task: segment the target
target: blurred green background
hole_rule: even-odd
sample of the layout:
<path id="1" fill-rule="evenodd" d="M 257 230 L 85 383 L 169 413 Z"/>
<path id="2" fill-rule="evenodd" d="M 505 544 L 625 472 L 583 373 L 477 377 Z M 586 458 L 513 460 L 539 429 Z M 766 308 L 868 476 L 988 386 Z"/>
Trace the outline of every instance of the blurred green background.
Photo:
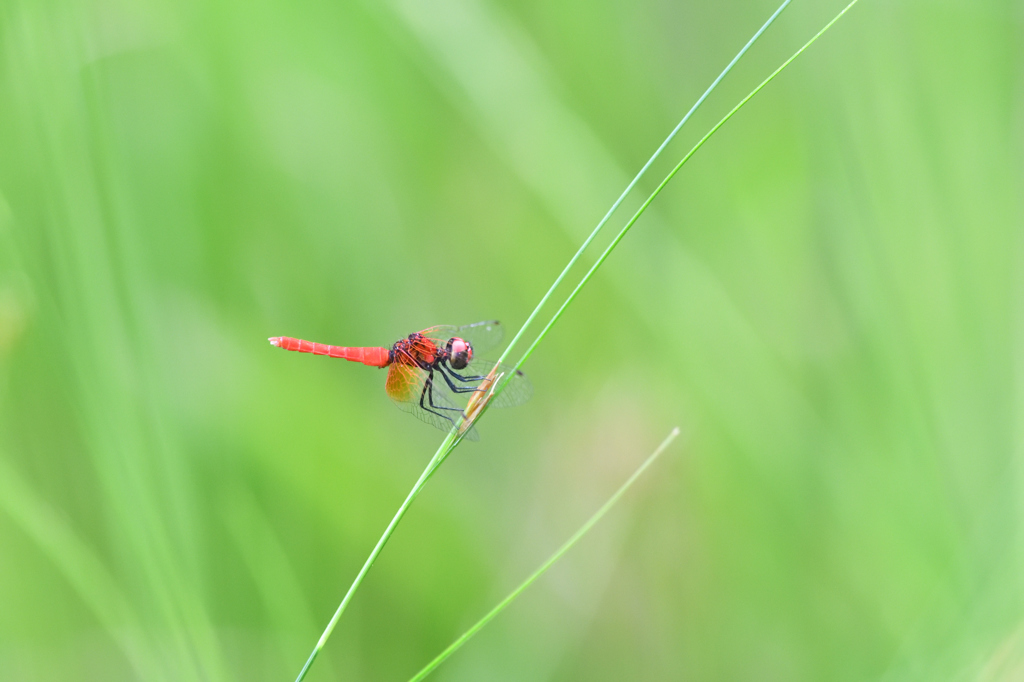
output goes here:
<path id="1" fill-rule="evenodd" d="M 770 2 L 465 0 L 312 1 L 0 0 L 0 680 L 292 680 L 354 575 L 443 435 L 391 406 L 379 370 L 271 349 L 265 338 L 284 334 L 340 345 L 383 345 L 424 326 L 497 318 L 516 330 L 574 250 L 673 125 L 776 6 Z M 487 414 L 479 441 L 459 448 L 414 504 L 336 630 L 309 680 L 405 680 L 542 562 L 678 423 L 683 442 L 554 570 L 435 674 L 438 680 L 998 680 L 1024 676 L 1024 536 L 1022 296 L 1022 4 L 998 0 L 865 0 L 707 144 L 652 207 L 525 366 L 537 391 L 527 406 Z M 712 97 L 640 187 L 645 195 L 706 129 L 845 4 L 797 0 Z"/>

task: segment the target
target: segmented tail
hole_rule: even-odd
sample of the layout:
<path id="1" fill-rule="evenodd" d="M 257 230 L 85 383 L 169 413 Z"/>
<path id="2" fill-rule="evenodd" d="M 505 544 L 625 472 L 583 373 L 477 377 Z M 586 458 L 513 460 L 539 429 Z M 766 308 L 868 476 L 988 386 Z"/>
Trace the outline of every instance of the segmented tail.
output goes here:
<path id="1" fill-rule="evenodd" d="M 344 359 L 376 367 L 386 367 L 390 361 L 390 354 L 387 348 L 379 347 L 343 347 L 311 342 L 289 337 L 270 337 L 269 342 L 274 346 L 287 350 L 309 353 Z"/>

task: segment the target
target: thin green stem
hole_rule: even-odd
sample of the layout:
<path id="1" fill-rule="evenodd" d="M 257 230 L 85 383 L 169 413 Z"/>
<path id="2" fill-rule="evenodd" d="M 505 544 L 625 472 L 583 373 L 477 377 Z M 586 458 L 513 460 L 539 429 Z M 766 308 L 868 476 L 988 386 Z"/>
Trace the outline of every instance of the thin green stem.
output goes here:
<path id="1" fill-rule="evenodd" d="M 657 448 L 616 492 L 549 558 L 524 581 L 482 618 L 411 678 L 410 682 L 417 682 L 424 678 L 486 625 L 541 576 L 584 536 L 617 502 L 646 469 L 654 462 L 679 434 L 680 430 L 677 426 Z"/>
<path id="2" fill-rule="evenodd" d="M 736 55 L 695 103 L 640 170 L 607 212 L 570 260 L 510 342 L 497 362 L 504 362 L 514 347 L 524 334 L 571 269 L 631 191 L 692 115 L 750 48 L 790 3 L 792 0 L 785 0 Z"/>
<path id="3" fill-rule="evenodd" d="M 427 481 L 453 446 L 457 432 L 454 428 L 446 437 L 409 493 L 380 538 L 346 593 L 339 606 L 325 629 L 295 681 L 302 682 L 317 656 L 329 638 L 342 614 L 367 573 L 402 518 Z"/>
<path id="4" fill-rule="evenodd" d="M 789 58 L 746 96 L 701 138 L 656 188 L 621 230 L 577 285 L 531 345 L 515 365 L 514 370 L 504 377 L 495 390 L 495 395 L 501 392 L 514 374 L 529 357 L 540 342 L 580 291 L 662 190 L 673 178 L 698 149 L 750 100 L 806 50 L 828 30 L 860 0 L 852 0 L 846 7 Z"/>

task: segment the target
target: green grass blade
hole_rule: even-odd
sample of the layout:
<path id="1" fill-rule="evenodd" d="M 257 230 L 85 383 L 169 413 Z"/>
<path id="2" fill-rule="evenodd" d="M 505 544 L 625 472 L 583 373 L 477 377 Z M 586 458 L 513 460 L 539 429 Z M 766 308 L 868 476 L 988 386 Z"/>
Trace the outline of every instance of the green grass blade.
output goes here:
<path id="1" fill-rule="evenodd" d="M 618 208 L 654 162 L 671 142 L 684 125 L 724 78 L 789 4 L 792 0 L 785 0 L 735 56 L 683 117 L 620 195 L 576 252 L 520 328 L 498 360 L 503 363 L 513 349 L 569 272 Z"/>
<path id="2" fill-rule="evenodd" d="M 513 369 L 519 369 L 525 362 L 558 319 L 580 291 L 662 190 L 673 178 L 686 163 L 704 144 L 712 136 L 748 102 L 816 41 L 856 4 L 859 0 L 853 0 L 817 33 L 747 95 L 698 141 L 657 187 L 639 208 L 580 281 L 531 345 L 515 365 Z M 511 373 L 502 380 L 494 391 L 495 395 L 501 392 L 515 373 Z"/>
<path id="3" fill-rule="evenodd" d="M 122 591 L 116 578 L 93 550 L 56 511 L 48 505 L 4 458 L 0 456 L 0 506 L 33 542 L 47 555 L 119 647 L 140 679 L 157 680 L 164 678 L 154 663 L 154 653 L 143 634 L 145 630 L 129 599 Z"/>
<path id="4" fill-rule="evenodd" d="M 380 538 L 349 588 L 300 672 L 295 682 L 302 682 L 319 653 L 329 638 L 355 592 L 358 588 L 400 521 L 429 478 L 454 446 L 456 432 L 454 428 L 446 437 L 409 493 Z"/>
<path id="5" fill-rule="evenodd" d="M 524 581 L 490 611 L 410 679 L 410 682 L 422 680 L 492 620 L 549 569 L 591 529 L 618 501 L 639 477 L 679 435 L 680 431 L 677 426 L 647 459 L 643 462 L 623 485 L 551 556 Z"/>

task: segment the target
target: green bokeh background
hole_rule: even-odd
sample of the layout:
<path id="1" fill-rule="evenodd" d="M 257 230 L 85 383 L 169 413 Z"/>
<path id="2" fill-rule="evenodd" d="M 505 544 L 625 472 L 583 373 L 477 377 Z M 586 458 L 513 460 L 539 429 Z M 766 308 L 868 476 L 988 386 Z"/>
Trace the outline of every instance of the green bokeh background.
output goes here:
<path id="1" fill-rule="evenodd" d="M 283 334 L 343 345 L 382 345 L 423 326 L 498 318 L 515 330 L 633 173 L 774 7 L 772 2 L 465 0 L 312 1 L 0 0 L 0 680 L 291 680 L 379 535 L 442 437 L 388 403 L 379 370 L 271 349 L 265 338 Z M 564 561 L 435 674 L 437 680 L 998 680 L 1024 676 L 1024 537 L 1022 296 L 1022 4 L 995 0 L 865 0 L 708 143 L 655 203 L 526 365 L 536 393 L 525 407 L 487 413 L 480 442 L 460 447 L 417 500 L 346 613 L 309 680 L 405 680 L 528 574 L 590 514 L 677 423 L 682 441 Z M 797 0 L 714 95 L 641 185 L 644 195 L 710 125 L 843 6 Z"/>

